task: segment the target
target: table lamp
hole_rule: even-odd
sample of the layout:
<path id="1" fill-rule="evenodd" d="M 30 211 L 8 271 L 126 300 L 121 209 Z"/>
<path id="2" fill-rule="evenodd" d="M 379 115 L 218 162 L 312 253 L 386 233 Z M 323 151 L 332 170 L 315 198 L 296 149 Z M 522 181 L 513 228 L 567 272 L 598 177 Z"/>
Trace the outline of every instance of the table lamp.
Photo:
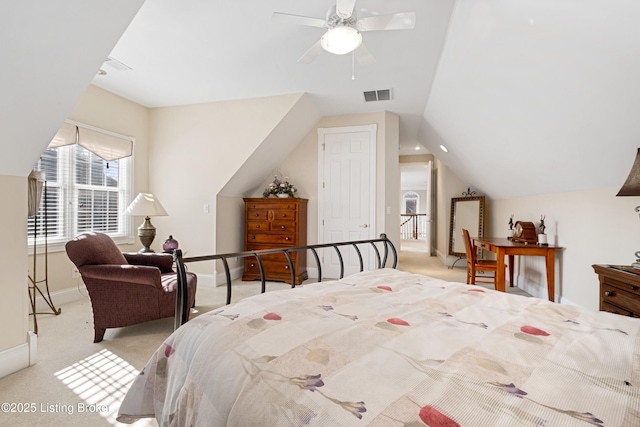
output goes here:
<path id="1" fill-rule="evenodd" d="M 151 216 L 167 216 L 168 214 L 157 198 L 157 197 L 150 193 L 139 193 L 124 212 L 125 215 L 134 216 L 145 216 L 145 219 L 143 223 L 138 229 L 138 236 L 141 242 L 144 247 L 139 252 L 141 253 L 154 252 L 150 247 L 156 235 L 156 228 L 151 224 L 150 219 Z"/>
<path id="2" fill-rule="evenodd" d="M 640 196 L 640 147 L 636 153 L 636 157 L 630 172 L 625 182 L 619 191 L 616 196 Z M 640 268 L 640 251 L 635 253 L 636 261 L 631 265 L 635 268 Z M 636 206 L 634 210 L 640 214 L 640 206 Z"/>

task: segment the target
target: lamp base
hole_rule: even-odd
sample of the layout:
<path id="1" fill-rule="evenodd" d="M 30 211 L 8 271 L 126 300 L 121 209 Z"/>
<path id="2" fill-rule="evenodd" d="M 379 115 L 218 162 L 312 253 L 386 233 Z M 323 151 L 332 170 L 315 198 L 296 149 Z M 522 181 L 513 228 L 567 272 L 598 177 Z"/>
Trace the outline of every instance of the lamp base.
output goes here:
<path id="1" fill-rule="evenodd" d="M 150 217 L 147 216 L 144 221 L 142 225 L 138 229 L 138 236 L 143 246 L 143 248 L 137 252 L 141 253 L 145 253 L 156 252 L 150 248 L 156 234 L 156 228 L 152 225 L 150 221 Z"/>

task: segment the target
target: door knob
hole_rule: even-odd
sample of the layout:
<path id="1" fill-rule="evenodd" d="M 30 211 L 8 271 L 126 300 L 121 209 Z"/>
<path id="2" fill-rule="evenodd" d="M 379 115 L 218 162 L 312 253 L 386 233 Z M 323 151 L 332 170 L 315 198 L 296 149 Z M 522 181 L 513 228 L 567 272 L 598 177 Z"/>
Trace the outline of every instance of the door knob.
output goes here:
<path id="1" fill-rule="evenodd" d="M 359 226 L 362 228 L 368 228 L 368 224 L 363 224 Z"/>

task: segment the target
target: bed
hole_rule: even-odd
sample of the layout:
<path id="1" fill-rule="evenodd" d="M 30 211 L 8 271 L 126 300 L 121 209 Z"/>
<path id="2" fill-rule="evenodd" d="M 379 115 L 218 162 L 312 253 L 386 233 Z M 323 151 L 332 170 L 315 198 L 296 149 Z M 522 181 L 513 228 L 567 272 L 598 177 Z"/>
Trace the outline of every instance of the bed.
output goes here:
<path id="1" fill-rule="evenodd" d="M 463 426 L 640 426 L 640 320 L 499 292 L 477 286 L 450 282 L 387 268 L 351 275 L 342 279 L 260 294 L 195 318 L 176 330 L 157 350 L 132 385 L 119 410 L 118 420 L 127 424 L 146 417 L 156 417 L 160 426 Z"/>

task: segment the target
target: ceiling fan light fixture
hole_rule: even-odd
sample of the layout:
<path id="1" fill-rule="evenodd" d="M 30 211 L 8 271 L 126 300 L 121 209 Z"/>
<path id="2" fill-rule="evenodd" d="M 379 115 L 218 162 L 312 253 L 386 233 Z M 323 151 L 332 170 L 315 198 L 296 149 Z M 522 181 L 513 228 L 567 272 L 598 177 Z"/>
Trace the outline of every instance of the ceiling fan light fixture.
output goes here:
<path id="1" fill-rule="evenodd" d="M 362 37 L 359 31 L 352 27 L 343 25 L 329 29 L 321 38 L 321 44 L 322 48 L 331 53 L 339 55 L 350 53 L 359 47 L 362 42 Z"/>

